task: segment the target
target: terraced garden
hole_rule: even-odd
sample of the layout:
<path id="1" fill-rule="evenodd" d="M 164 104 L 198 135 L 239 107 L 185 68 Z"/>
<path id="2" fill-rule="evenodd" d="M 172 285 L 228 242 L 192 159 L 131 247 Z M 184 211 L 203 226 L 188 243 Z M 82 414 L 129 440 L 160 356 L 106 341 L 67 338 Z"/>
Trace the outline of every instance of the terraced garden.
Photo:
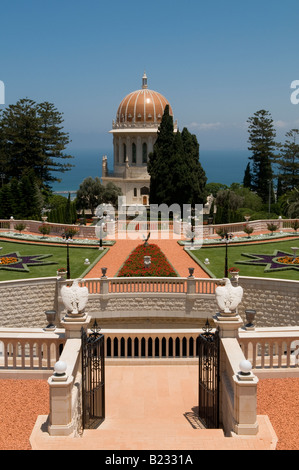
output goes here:
<path id="1" fill-rule="evenodd" d="M 291 240 L 278 241 L 262 243 L 228 244 L 228 267 L 235 267 L 239 269 L 241 276 L 276 278 L 295 280 L 299 280 L 299 265 L 296 261 L 298 257 L 293 249 L 299 246 L 299 238 L 294 238 Z M 187 250 L 190 256 L 195 260 L 213 277 L 219 278 L 224 276 L 225 256 L 226 249 L 223 243 L 221 246 L 213 247 L 203 247 L 199 250 Z"/>

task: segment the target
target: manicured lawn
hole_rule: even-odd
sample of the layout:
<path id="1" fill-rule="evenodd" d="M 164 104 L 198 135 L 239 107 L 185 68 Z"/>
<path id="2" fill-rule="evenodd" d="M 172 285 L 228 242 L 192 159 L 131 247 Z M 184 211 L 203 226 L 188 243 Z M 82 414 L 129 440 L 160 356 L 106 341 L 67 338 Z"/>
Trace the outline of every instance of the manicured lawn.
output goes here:
<path id="1" fill-rule="evenodd" d="M 266 267 L 265 265 L 248 265 L 236 263 L 239 261 L 249 261 L 253 259 L 243 255 L 245 254 L 272 255 L 276 251 L 284 251 L 293 255 L 292 247 L 299 247 L 299 238 L 294 238 L 293 240 L 262 243 L 255 243 L 243 245 L 228 245 L 228 267 L 238 267 L 240 270 L 240 275 L 244 276 L 278 278 L 284 279 L 299 280 L 299 270 L 292 269 L 267 272 L 264 272 Z M 223 245 L 218 247 L 204 247 L 199 250 L 186 251 L 192 256 L 199 260 L 202 267 L 206 266 L 211 273 L 217 278 L 221 278 L 224 277 L 225 258 L 225 248 Z M 207 257 L 211 263 L 205 266 L 204 261 Z M 298 256 L 299 249 L 296 255 Z"/>
<path id="2" fill-rule="evenodd" d="M 23 257 L 27 255 L 51 255 L 41 259 L 41 262 L 50 263 L 56 263 L 54 264 L 38 265 L 28 266 L 30 272 L 19 272 L 11 270 L 0 269 L 0 281 L 30 278 L 47 277 L 56 276 L 57 268 L 66 267 L 67 261 L 67 250 L 66 246 L 56 246 L 31 244 L 2 241 L 0 239 L 0 247 L 3 247 L 0 251 L 0 257 L 17 252 Z M 70 266 L 71 278 L 77 278 L 81 276 L 88 267 L 84 263 L 85 259 L 88 258 L 91 264 L 104 253 L 106 253 L 107 249 L 101 251 L 96 247 L 82 247 L 72 246 L 70 242 L 69 254 L 70 258 Z"/>

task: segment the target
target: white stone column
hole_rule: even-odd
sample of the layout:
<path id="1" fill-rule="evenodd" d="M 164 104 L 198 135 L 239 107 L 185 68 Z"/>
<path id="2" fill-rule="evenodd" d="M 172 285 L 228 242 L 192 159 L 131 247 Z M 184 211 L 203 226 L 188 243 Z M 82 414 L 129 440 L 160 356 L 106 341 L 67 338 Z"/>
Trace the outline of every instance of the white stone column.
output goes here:
<path id="1" fill-rule="evenodd" d="M 250 372 L 248 374 L 242 375 L 241 371 L 233 376 L 234 386 L 234 432 L 238 435 L 256 435 L 259 428 L 257 420 L 257 388 L 258 378 Z"/>

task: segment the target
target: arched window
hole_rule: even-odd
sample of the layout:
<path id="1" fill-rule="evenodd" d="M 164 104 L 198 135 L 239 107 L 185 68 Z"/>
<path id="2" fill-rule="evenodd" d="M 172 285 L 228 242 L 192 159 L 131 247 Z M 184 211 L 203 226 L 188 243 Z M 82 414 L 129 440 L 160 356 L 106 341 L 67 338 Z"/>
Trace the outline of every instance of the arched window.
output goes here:
<path id="1" fill-rule="evenodd" d="M 136 164 L 136 144 L 134 143 L 132 143 L 132 164 Z"/>
<path id="2" fill-rule="evenodd" d="M 143 163 L 147 163 L 147 144 L 145 143 L 143 143 L 142 148 L 142 161 Z"/>
<path id="3" fill-rule="evenodd" d="M 126 145 L 124 142 L 123 147 L 123 161 L 125 164 L 126 160 L 127 151 L 126 149 Z"/>

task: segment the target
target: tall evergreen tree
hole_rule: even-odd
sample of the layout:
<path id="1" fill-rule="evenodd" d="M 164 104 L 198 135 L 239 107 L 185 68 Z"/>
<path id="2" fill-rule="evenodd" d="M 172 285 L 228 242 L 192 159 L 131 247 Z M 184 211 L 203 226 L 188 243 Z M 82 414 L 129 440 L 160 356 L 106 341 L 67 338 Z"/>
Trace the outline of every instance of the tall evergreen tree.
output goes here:
<path id="1" fill-rule="evenodd" d="M 63 153 L 69 141 L 69 135 L 61 130 L 63 121 L 62 114 L 58 112 L 52 104 L 46 102 L 38 104 L 28 98 L 19 100 L 15 105 L 10 105 L 5 109 L 0 112 L 0 170 L 5 176 L 6 183 L 15 176 L 18 180 L 27 169 L 33 169 L 39 187 L 44 188 L 48 188 L 51 183 L 60 180 L 51 172 L 64 172 L 68 170 L 73 166 L 68 163 L 61 163 L 61 160 L 73 157 Z"/>
<path id="2" fill-rule="evenodd" d="M 290 191 L 297 187 L 299 188 L 299 145 L 298 141 L 299 135 L 299 129 L 293 129 L 286 133 L 286 139 L 284 143 L 280 147 L 280 155 L 277 160 L 279 167 L 278 171 L 280 180 L 281 188 L 281 193 L 286 191 Z"/>
<path id="3" fill-rule="evenodd" d="M 206 194 L 205 187 L 207 179 L 199 160 L 199 146 L 196 136 L 191 134 L 186 127 L 182 132 L 174 132 L 173 123 L 173 119 L 169 112 L 169 106 L 166 106 L 158 131 L 158 135 L 152 152 L 149 156 L 148 169 L 150 176 L 150 204 L 166 204 L 170 206 L 171 204 L 178 203 L 181 207 L 185 204 L 197 204 L 204 203 L 206 199 Z"/>
<path id="4" fill-rule="evenodd" d="M 73 218 L 71 204 L 70 194 L 69 192 L 65 208 L 65 212 L 64 223 L 67 224 L 72 224 L 72 220 Z"/>
<path id="5" fill-rule="evenodd" d="M 245 187 L 251 189 L 252 185 L 252 178 L 250 165 L 249 161 L 244 172 L 243 185 Z"/>
<path id="6" fill-rule="evenodd" d="M 273 186 L 272 183 L 273 178 L 272 163 L 275 159 L 274 150 L 276 146 L 275 140 L 276 134 L 273 124 L 273 120 L 269 112 L 264 110 L 259 110 L 253 116 L 248 119 L 249 126 L 248 130 L 249 134 L 249 149 L 252 153 L 251 159 L 253 163 L 252 168 L 252 189 L 256 191 L 258 195 L 262 198 L 264 202 L 267 202 L 269 198 L 269 188 Z M 273 190 L 271 190 L 271 200 L 273 200 L 274 196 Z"/>
<path id="7" fill-rule="evenodd" d="M 190 193 L 189 200 L 190 204 L 205 204 L 207 195 L 206 185 L 207 179 L 205 172 L 200 162 L 199 145 L 197 140 L 196 135 L 190 133 L 187 128 L 183 128 L 182 133 L 182 137 L 184 152 L 185 161 L 188 167 L 187 170 L 188 177 L 187 186 L 187 191 L 189 195 Z"/>
<path id="8" fill-rule="evenodd" d="M 169 105 L 166 105 L 162 118 L 161 123 L 158 129 L 156 141 L 154 145 L 153 152 L 149 154 L 148 163 L 148 172 L 150 175 L 150 204 L 157 204 L 168 203 L 168 197 L 171 192 L 171 182 L 169 170 L 169 163 L 172 159 L 174 151 L 174 133 L 173 118 L 169 112 Z"/>

